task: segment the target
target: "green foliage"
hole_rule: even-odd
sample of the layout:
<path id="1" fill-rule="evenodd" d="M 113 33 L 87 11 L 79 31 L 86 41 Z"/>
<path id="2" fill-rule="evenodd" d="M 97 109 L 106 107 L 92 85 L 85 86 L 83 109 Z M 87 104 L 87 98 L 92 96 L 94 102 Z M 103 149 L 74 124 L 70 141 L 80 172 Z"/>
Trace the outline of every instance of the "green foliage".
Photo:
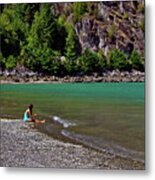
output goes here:
<path id="1" fill-rule="evenodd" d="M 141 70 L 139 71 L 144 71 L 144 57 L 141 55 L 135 50 L 133 50 L 131 54 L 127 59 L 127 55 L 124 52 L 117 49 L 114 50 L 110 51 L 108 55 L 107 64 L 107 68 L 110 69 L 129 70 L 127 71 L 130 71 L 132 69 Z"/>
<path id="2" fill-rule="evenodd" d="M 76 75 L 78 71 L 76 61 L 75 60 L 71 60 L 67 59 L 67 60 L 64 64 L 64 73 L 70 75 Z"/>
<path id="3" fill-rule="evenodd" d="M 125 53 L 118 49 L 113 49 L 115 50 L 110 51 L 108 55 L 108 61 L 107 65 L 109 69 L 114 69 L 127 70 L 125 69 L 130 70 L 129 61 L 127 61 L 127 55 L 126 57 Z"/>
<path id="4" fill-rule="evenodd" d="M 92 50 L 86 49 L 84 53 L 78 58 L 78 66 L 79 70 L 85 73 L 86 74 L 88 74 L 94 72 L 98 72 L 102 71 L 103 67 L 103 59 L 100 58 L 97 53 L 90 51 Z"/>
<path id="5" fill-rule="evenodd" d="M 14 11 L 15 10 L 11 8 L 11 5 L 7 7 L 9 8 L 4 8 L 3 12 L 0 17 L 0 30 L 1 42 L 3 45 L 1 50 L 4 57 L 9 57 L 7 56 L 13 55 L 15 56 L 19 54 L 20 48 L 20 38 L 22 38 L 22 32 L 21 28 L 23 25 L 23 23 L 17 18 L 15 18 Z M 18 20 L 18 24 L 17 22 Z M 9 48 L 9 52 L 8 50 Z"/>
<path id="6" fill-rule="evenodd" d="M 141 55 L 135 50 L 133 50 L 130 57 L 130 60 L 132 64 L 132 69 L 134 69 L 144 71 L 145 67 L 144 69 L 144 57 Z"/>
<path id="7" fill-rule="evenodd" d="M 82 16 L 86 13 L 87 9 L 87 3 L 85 2 L 75 2 L 73 5 L 73 9 L 74 21 L 76 22 L 81 20 Z"/>
<path id="8" fill-rule="evenodd" d="M 10 55 L 6 60 L 5 65 L 7 70 L 8 69 L 13 69 L 15 66 L 16 68 L 17 62 L 16 58 L 12 55 Z"/>
<path id="9" fill-rule="evenodd" d="M 24 3 L 22 4 L 14 4 L 13 7 L 15 12 L 14 16 L 15 15 L 16 18 L 17 16 L 19 20 L 23 22 L 23 24 L 27 26 L 29 29 L 34 19 L 34 15 L 36 11 L 39 11 L 40 5 L 41 4 L 33 3 L 35 4 Z"/>
<path id="10" fill-rule="evenodd" d="M 54 35 L 53 33 L 55 29 L 55 24 L 52 14 L 50 12 L 50 6 L 47 4 L 41 4 L 39 13 L 37 10 L 34 16 L 34 20 L 31 27 L 30 33 L 28 37 L 28 47 L 31 48 L 38 48 L 49 47 L 53 46 L 53 39 Z"/>
<path id="11" fill-rule="evenodd" d="M 31 27 L 30 33 L 27 39 L 28 44 L 25 52 L 28 53 L 29 57 L 29 62 L 28 60 L 27 66 L 34 70 L 38 70 L 39 69 L 44 73 L 51 74 L 56 72 L 56 64 L 54 60 L 57 52 L 54 50 L 55 42 L 54 42 L 56 35 L 57 29 L 56 23 L 52 14 L 51 15 L 50 6 L 47 4 L 42 4 L 40 7 L 40 12 L 36 11 L 36 12 L 34 16 L 34 20 Z"/>
<path id="12" fill-rule="evenodd" d="M 60 26 L 64 26 L 64 25 L 66 21 L 66 16 L 63 14 L 59 16 L 57 22 L 58 25 Z"/>
<path id="13" fill-rule="evenodd" d="M 67 58 L 71 60 L 75 60 L 77 58 L 79 46 L 78 40 L 76 35 L 74 29 L 73 25 L 70 23 L 66 23 L 65 26 L 68 33 L 66 40 L 66 49 L 65 47 L 66 52 L 65 54 Z"/>

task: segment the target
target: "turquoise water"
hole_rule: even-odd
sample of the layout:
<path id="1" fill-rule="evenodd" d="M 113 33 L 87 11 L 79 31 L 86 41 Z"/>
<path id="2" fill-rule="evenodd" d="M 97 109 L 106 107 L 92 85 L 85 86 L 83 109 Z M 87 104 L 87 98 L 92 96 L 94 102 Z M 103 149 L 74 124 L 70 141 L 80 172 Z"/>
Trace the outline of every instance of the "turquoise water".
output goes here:
<path id="1" fill-rule="evenodd" d="M 1 85 L 1 115 L 22 118 L 24 110 L 26 109 L 28 104 L 33 103 L 35 107 L 34 110 L 38 115 L 40 119 L 45 118 L 48 126 L 47 131 L 54 131 L 48 127 L 56 122 L 63 125 L 61 132 L 63 135 L 76 140 L 93 147 L 101 150 L 105 149 L 109 152 L 134 157 L 140 159 L 144 159 L 144 144 L 145 146 L 144 137 L 145 133 L 144 128 L 145 128 L 144 111 L 144 83 L 68 83 L 64 84 L 15 84 Z M 57 129 L 57 126 L 53 127 Z"/>

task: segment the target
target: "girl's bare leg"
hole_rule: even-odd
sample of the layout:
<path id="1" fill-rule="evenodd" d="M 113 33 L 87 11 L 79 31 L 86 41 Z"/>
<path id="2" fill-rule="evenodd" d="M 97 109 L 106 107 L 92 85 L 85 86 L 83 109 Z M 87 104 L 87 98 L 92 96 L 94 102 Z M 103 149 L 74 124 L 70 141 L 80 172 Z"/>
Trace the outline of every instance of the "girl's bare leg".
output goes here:
<path id="1" fill-rule="evenodd" d="M 35 123 L 40 124 L 46 123 L 45 122 L 45 120 L 35 120 Z"/>

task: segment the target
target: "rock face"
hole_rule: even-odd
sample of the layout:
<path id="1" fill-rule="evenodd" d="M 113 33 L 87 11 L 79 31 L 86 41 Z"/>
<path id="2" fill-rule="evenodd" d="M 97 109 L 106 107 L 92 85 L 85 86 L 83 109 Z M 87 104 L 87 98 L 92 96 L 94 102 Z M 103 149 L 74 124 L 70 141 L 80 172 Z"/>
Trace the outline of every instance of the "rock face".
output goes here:
<path id="1" fill-rule="evenodd" d="M 80 43 L 83 52 L 87 47 L 95 51 L 101 51 L 106 57 L 109 50 L 115 48 L 119 49 L 123 51 L 127 54 L 130 54 L 133 49 L 137 50 L 140 54 L 144 54 L 144 10 L 145 8 L 143 0 L 136 1 L 125 1 L 103 2 L 99 2 L 87 3 L 87 11 L 83 14 L 82 18 L 78 21 L 74 23 L 75 31 Z M 71 3 L 56 3 L 55 6 L 55 13 L 60 14 L 62 13 L 62 9 L 67 18 L 67 21 L 74 22 L 73 17 L 74 19 L 74 14 L 72 14 Z"/>
<path id="2" fill-rule="evenodd" d="M 143 7 L 143 3 L 134 1 L 132 2 L 102 2 L 95 4 L 95 8 L 97 12 L 96 17 L 94 16 L 85 15 L 80 22 L 76 23 L 75 27 L 78 38 L 83 50 L 87 48 L 90 48 L 95 51 L 102 50 L 106 57 L 108 50 L 115 48 L 121 49 L 128 54 L 134 49 L 141 53 L 144 53 L 144 35 L 143 26 L 144 20 Z"/>

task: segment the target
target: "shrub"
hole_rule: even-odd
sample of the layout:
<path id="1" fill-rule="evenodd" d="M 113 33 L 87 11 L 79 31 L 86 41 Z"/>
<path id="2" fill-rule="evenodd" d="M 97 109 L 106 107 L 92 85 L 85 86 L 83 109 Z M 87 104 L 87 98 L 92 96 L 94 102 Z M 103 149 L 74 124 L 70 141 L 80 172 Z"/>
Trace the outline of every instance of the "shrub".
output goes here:
<path id="1" fill-rule="evenodd" d="M 126 54 L 122 51 L 118 49 L 113 49 L 115 50 L 110 51 L 108 55 L 108 68 L 111 69 L 127 70 L 130 70 L 130 65 L 128 59 L 127 61 L 127 57 Z"/>
<path id="2" fill-rule="evenodd" d="M 102 71 L 103 67 L 103 60 L 101 58 L 97 53 L 90 51 L 92 50 L 86 49 L 84 53 L 78 58 L 78 69 L 86 74 L 89 74 L 93 72 L 98 72 Z"/>
<path id="3" fill-rule="evenodd" d="M 8 69 L 14 69 L 12 68 L 16 67 L 17 62 L 16 57 L 15 57 L 12 55 L 10 55 L 6 60 L 5 65 L 7 70 Z"/>
<path id="4" fill-rule="evenodd" d="M 139 71 L 144 71 L 145 67 L 144 66 L 144 57 L 141 55 L 135 50 L 133 50 L 131 54 L 130 59 L 132 65 L 132 69 L 141 70 Z"/>

